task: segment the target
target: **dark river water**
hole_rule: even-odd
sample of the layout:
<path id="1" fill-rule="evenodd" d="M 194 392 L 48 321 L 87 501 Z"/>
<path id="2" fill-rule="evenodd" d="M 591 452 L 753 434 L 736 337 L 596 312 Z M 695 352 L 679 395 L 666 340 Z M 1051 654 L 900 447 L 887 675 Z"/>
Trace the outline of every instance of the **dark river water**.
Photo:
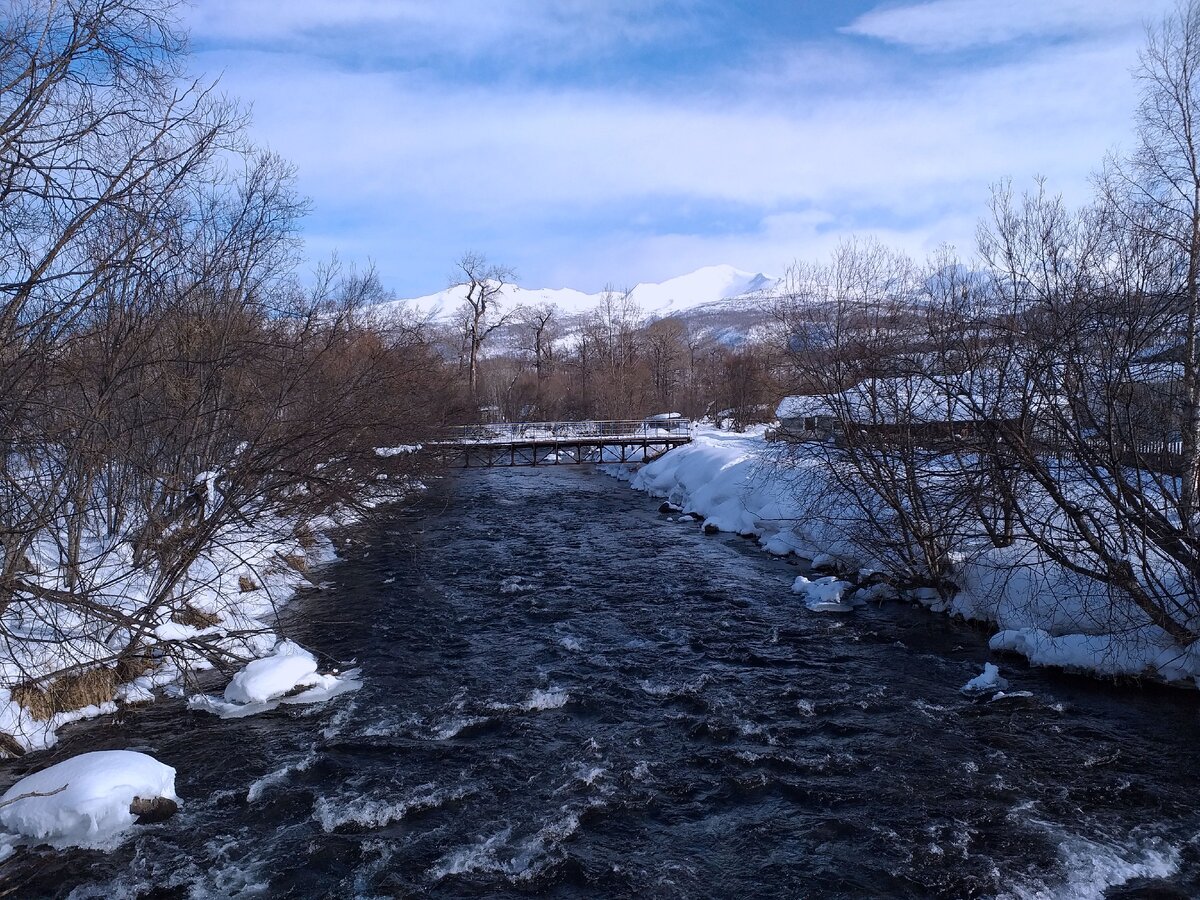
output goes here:
<path id="1" fill-rule="evenodd" d="M 1052 898 L 1200 897 L 1200 701 L 1193 693 L 1106 685 L 1000 661 L 1013 690 L 1033 695 L 987 703 L 958 692 L 989 658 L 985 634 L 894 602 L 848 615 L 809 613 L 787 589 L 796 569 L 736 537 L 704 537 L 695 522 L 668 521 L 653 501 L 585 468 L 480 471 L 440 484 L 413 508 L 395 510 L 347 534 L 341 560 L 320 574 L 328 584 L 293 603 L 291 637 L 334 659 L 363 666 L 365 687 L 326 704 L 226 722 L 170 702 L 66 730 L 57 753 L 0 765 L 0 784 L 63 755 L 103 748 L 143 749 L 176 768 L 184 810 L 168 823 L 139 829 L 115 852 L 24 850 L 0 866 L 0 895 L 19 897 L 741 897 Z"/>

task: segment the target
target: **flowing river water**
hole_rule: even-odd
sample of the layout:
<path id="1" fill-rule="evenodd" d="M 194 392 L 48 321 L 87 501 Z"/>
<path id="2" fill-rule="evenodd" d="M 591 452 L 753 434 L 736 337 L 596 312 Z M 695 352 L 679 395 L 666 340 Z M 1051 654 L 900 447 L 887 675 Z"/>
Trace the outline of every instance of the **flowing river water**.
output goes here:
<path id="1" fill-rule="evenodd" d="M 326 704 L 226 722 L 169 701 L 67 730 L 56 753 L 0 765 L 1 784 L 64 755 L 104 748 L 143 749 L 176 768 L 184 809 L 166 824 L 139 828 L 114 852 L 25 850 L 0 865 L 0 895 L 19 897 L 629 897 L 1164 898 L 1200 896 L 1200 700 L 1195 693 L 1108 685 L 1000 661 L 1018 697 L 989 702 L 958 691 L 989 657 L 984 633 L 898 603 L 866 608 L 849 615 L 809 613 L 787 589 L 797 569 L 739 538 L 703 536 L 696 524 L 656 514 L 655 502 L 583 467 L 481 471 L 443 482 L 415 504 L 346 534 L 341 559 L 320 574 L 328 584 L 292 604 L 290 635 L 326 657 L 363 666 L 365 687 Z"/>

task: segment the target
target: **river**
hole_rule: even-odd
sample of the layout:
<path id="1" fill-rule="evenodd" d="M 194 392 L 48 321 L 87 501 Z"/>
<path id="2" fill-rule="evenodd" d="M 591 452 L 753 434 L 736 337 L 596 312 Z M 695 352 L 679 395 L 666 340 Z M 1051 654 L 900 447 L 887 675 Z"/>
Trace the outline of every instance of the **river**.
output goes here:
<path id="1" fill-rule="evenodd" d="M 290 635 L 326 657 L 364 668 L 365 687 L 326 704 L 226 722 L 168 701 L 66 730 L 53 758 L 94 749 L 141 748 L 176 768 L 184 809 L 168 823 L 139 829 L 115 852 L 26 850 L 0 865 L 0 891 L 16 897 L 632 897 L 1159 898 L 1200 896 L 1200 716 L 1196 693 L 1104 684 L 1000 660 L 1015 696 L 991 702 L 958 691 L 990 657 L 983 632 L 895 602 L 846 615 L 810 613 L 787 590 L 798 569 L 737 537 L 701 535 L 698 525 L 657 514 L 655 502 L 585 468 L 479 471 L 441 482 L 413 507 L 393 510 L 344 535 L 340 561 L 323 570 L 324 590 L 306 592 L 290 606 Z M 2 784 L 51 760 L 37 755 L 0 764 Z"/>

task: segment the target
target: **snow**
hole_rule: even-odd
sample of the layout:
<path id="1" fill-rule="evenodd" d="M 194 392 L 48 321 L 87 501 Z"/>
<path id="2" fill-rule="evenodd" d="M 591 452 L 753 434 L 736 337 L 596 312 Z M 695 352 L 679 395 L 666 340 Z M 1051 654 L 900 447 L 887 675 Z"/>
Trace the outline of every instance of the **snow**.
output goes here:
<path id="1" fill-rule="evenodd" d="M 317 662 L 314 656 L 292 641 L 280 641 L 270 656 L 252 661 L 236 674 L 224 691 L 226 701 L 237 703 L 250 703 L 267 701 L 282 696 L 297 687 L 311 685 L 317 676 Z"/>
<path id="2" fill-rule="evenodd" d="M 969 394 L 957 392 L 936 379 L 925 376 L 867 380 L 831 397 L 799 395 L 784 398 L 777 407 L 776 418 L 784 419 L 838 415 L 852 421 L 880 424 L 958 422 L 971 422 L 980 419 L 985 411 L 995 411 L 999 403 L 987 393 Z"/>
<path id="3" fill-rule="evenodd" d="M 659 283 L 641 282 L 631 289 L 631 300 L 643 314 L 659 316 L 755 294 L 777 284 L 777 279 L 763 274 L 744 271 L 727 264 L 706 267 Z M 521 305 L 530 306 L 554 303 L 565 315 L 574 316 L 591 311 L 603 301 L 605 292 L 587 293 L 568 288 L 527 289 L 514 285 L 505 285 L 500 294 L 500 301 L 507 310 Z M 458 286 L 425 296 L 383 304 L 378 308 L 385 313 L 391 308 L 413 308 L 443 319 L 448 318 L 465 300 L 465 287 Z"/>
<path id="4" fill-rule="evenodd" d="M 1185 686 L 1200 686 L 1200 645 L 1181 647 L 1145 617 L 1133 603 L 1051 561 L 1025 541 L 998 549 L 980 535 L 967 534 L 954 556 L 953 583 L 956 590 L 947 595 L 929 588 L 899 592 L 900 597 L 938 612 L 996 626 L 991 649 L 1023 655 L 1031 664 L 1057 667 L 1104 676 L 1133 675 Z M 600 469 L 655 497 L 662 498 L 721 531 L 756 537 L 764 549 L 776 555 L 792 554 L 843 573 L 887 572 L 897 561 L 878 557 L 882 548 L 862 542 L 865 518 L 860 505 L 831 478 L 829 457 L 819 448 L 795 444 L 782 449 L 765 441 L 761 428 L 741 435 L 698 426 L 692 441 L 641 467 L 605 466 Z M 842 611 L 846 582 L 836 577 L 801 576 L 792 586 L 810 608 L 822 611 Z M 856 599 L 889 594 L 891 589 L 883 586 Z"/>
<path id="5" fill-rule="evenodd" d="M 322 702 L 361 687 L 360 670 L 355 669 L 339 674 L 320 674 L 315 656 L 299 645 L 288 640 L 278 642 L 270 655 L 251 661 L 233 676 L 223 693 L 223 700 L 205 695 L 189 698 L 189 707 L 209 712 L 224 718 L 240 718 L 275 709 L 280 703 L 299 704 Z"/>
<path id="6" fill-rule="evenodd" d="M 827 400 L 822 396 L 800 395 L 783 397 L 776 410 L 775 415 L 779 420 L 832 415 L 833 411 Z"/>
<path id="7" fill-rule="evenodd" d="M 147 799 L 164 798 L 178 802 L 175 792 L 175 770 L 142 753 L 125 750 L 111 750 L 85 753 L 54 765 L 21 779 L 0 797 L 0 826 L 12 833 L 57 847 L 105 848 L 112 845 L 114 837 L 136 823 L 129 807 L 135 798 Z M 23 796 L 28 794 L 41 794 L 50 796 Z"/>
<path id="8" fill-rule="evenodd" d="M 154 627 L 154 636 L 160 641 L 164 642 L 181 641 L 209 634 L 219 633 L 219 629 L 215 627 L 200 629 L 195 627 L 172 622 L 168 622 Z"/>
<path id="9" fill-rule="evenodd" d="M 116 712 L 118 703 L 147 703 L 161 692 L 178 697 L 184 675 L 212 668 L 211 649 L 245 660 L 275 653 L 279 640 L 273 628 L 280 607 L 311 579 L 314 570 L 335 557 L 333 545 L 324 532 L 354 519 L 356 514 L 345 510 L 305 524 L 268 506 L 247 510 L 246 519 L 221 526 L 207 549 L 186 572 L 172 594 L 156 607 L 149 601 L 159 591 L 161 574 L 154 565 L 133 565 L 132 526 L 120 534 L 110 534 L 106 521 L 97 520 L 84 532 L 83 542 L 90 567 L 79 575 L 93 605 L 111 609 L 117 619 L 128 617 L 145 622 L 147 631 L 136 635 L 156 661 L 154 670 L 116 689 L 113 700 L 40 720 L 13 700 L 11 687 L 22 682 L 49 683 L 61 672 L 88 669 L 99 659 L 113 659 L 136 637 L 128 630 L 97 626 L 97 616 L 84 609 L 55 607 L 49 616 L 42 601 L 19 593 L 0 613 L 0 629 L 7 637 L 4 654 L 0 654 L 0 732 L 11 736 L 24 751 L 45 750 L 56 745 L 58 730 L 71 722 Z M 31 571 L 27 576 L 49 590 L 71 590 L 61 555 L 67 536 L 47 533 L 28 551 Z M 312 677 L 303 695 L 309 703 L 355 689 L 361 682 L 346 675 Z M 379 486 L 376 502 L 396 499 L 424 486 L 405 476 Z M 203 472 L 196 482 L 209 503 L 222 488 L 220 471 Z M 188 609 L 216 620 L 204 628 L 175 621 L 175 617 Z M 245 714 L 248 703 L 208 698 Z M 407 446 L 380 449 L 383 457 L 413 450 Z M 203 637 L 205 649 L 189 643 Z M 114 620 L 106 614 L 98 616 L 103 624 Z M 276 701 L 259 701 L 274 709 Z"/>
<path id="10" fill-rule="evenodd" d="M 810 611 L 825 611 L 848 612 L 854 608 L 854 604 L 843 601 L 844 592 L 851 587 L 850 583 L 837 579 L 834 575 L 811 580 L 800 574 L 793 582 L 792 591 L 805 597 L 805 604 Z"/>
<path id="11" fill-rule="evenodd" d="M 380 457 L 386 458 L 419 452 L 422 448 L 423 444 L 413 444 L 411 445 L 401 445 L 393 447 L 380 447 L 375 449 L 375 454 Z"/>
<path id="12" fill-rule="evenodd" d="M 966 683 L 961 689 L 964 692 L 970 693 L 1007 690 L 1008 684 L 1007 680 L 1000 676 L 998 667 L 991 663 L 985 663 L 983 672 Z"/>

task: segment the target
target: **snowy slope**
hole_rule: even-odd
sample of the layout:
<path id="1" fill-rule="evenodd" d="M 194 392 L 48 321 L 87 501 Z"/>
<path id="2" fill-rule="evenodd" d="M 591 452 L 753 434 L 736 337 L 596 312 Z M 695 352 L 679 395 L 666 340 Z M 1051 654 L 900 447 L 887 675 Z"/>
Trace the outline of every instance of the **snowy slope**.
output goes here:
<path id="1" fill-rule="evenodd" d="M 725 300 L 744 297 L 773 286 L 777 280 L 761 273 L 751 273 L 726 265 L 705 267 L 660 283 L 639 283 L 632 290 L 632 299 L 643 315 L 657 317 L 688 311 Z M 504 288 L 502 303 L 507 310 L 519 305 L 555 304 L 566 316 L 577 316 L 594 309 L 604 298 L 606 292 L 586 293 L 568 288 L 553 288 L 532 289 L 511 285 Z M 440 319 L 447 318 L 462 302 L 466 292 L 465 286 L 458 286 L 429 295 L 394 302 Z M 392 304 L 384 304 L 380 307 L 385 313 Z"/>

